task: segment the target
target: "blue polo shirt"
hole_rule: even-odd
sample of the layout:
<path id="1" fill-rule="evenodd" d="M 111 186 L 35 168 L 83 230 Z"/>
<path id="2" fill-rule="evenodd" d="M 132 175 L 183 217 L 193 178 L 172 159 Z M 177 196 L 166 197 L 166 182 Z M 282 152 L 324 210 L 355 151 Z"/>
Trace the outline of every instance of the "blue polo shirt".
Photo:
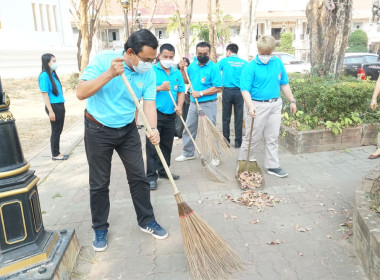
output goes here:
<path id="1" fill-rule="evenodd" d="M 220 70 L 214 62 L 210 61 L 204 65 L 200 66 L 198 61 L 193 61 L 189 66 L 187 70 L 190 79 L 193 87 L 194 91 L 203 91 L 208 89 L 212 87 L 222 87 L 222 82 Z M 203 102 L 217 99 L 217 93 L 216 93 L 212 95 L 203 96 L 198 98 L 198 102 Z M 191 95 L 191 101 L 195 103 L 195 100 Z"/>
<path id="2" fill-rule="evenodd" d="M 64 97 L 63 96 L 62 87 L 56 76 L 54 72 L 52 73 L 52 77 L 55 83 L 57 88 L 58 94 L 57 96 L 54 95 L 53 90 L 52 84 L 46 71 L 43 71 L 39 76 L 38 80 L 39 86 L 41 92 L 47 92 L 49 97 L 50 103 L 54 104 L 55 103 L 64 103 L 65 101 Z"/>
<path id="3" fill-rule="evenodd" d="M 240 77 L 243 69 L 246 65 L 248 62 L 240 58 L 236 55 L 231 55 L 220 60 L 217 65 L 222 72 L 222 76 L 223 84 L 224 87 L 235 88 L 233 87 L 240 88 Z"/>
<path id="4" fill-rule="evenodd" d="M 153 66 L 153 69 L 156 75 L 156 86 L 160 86 L 164 82 L 169 81 L 171 90 L 170 90 L 173 97 L 176 102 L 177 100 L 177 93 L 185 92 L 185 86 L 181 72 L 177 68 L 171 67 L 169 76 L 162 67 L 160 63 L 158 63 Z M 165 114 L 171 114 L 175 113 L 174 105 L 169 95 L 169 91 L 158 91 L 156 98 L 156 104 L 157 110 Z"/>
<path id="5" fill-rule="evenodd" d="M 280 86 L 288 84 L 289 80 L 284 66 L 282 62 L 279 58 L 273 56 L 267 64 L 263 64 L 256 55 L 256 58 L 249 62 L 247 66 L 243 69 L 240 82 L 240 87 L 241 91 L 246 91 L 250 93 L 252 99 L 261 100 L 265 100 L 280 97 Z"/>
<path id="6" fill-rule="evenodd" d="M 105 85 L 96 93 L 87 99 L 86 109 L 94 118 L 106 126 L 113 128 L 122 127 L 130 123 L 134 120 L 134 114 L 136 110 L 133 100 L 120 76 L 116 76 Z M 154 101 L 156 97 L 156 78 L 153 68 L 146 73 L 140 74 L 131 70 L 124 62 L 125 73 L 138 99 L 150 100 Z M 123 56 L 123 51 L 102 51 L 94 58 L 86 68 L 81 76 L 81 80 L 91 80 L 97 77 L 109 69 L 112 60 Z"/>

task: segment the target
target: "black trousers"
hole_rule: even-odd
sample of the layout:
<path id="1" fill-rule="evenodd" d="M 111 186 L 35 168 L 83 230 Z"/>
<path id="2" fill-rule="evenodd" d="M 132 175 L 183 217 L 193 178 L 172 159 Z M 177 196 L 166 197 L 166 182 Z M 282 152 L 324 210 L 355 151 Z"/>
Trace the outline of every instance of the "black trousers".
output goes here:
<path id="1" fill-rule="evenodd" d="M 234 117 L 235 139 L 235 145 L 241 146 L 242 140 L 242 125 L 243 121 L 244 101 L 241 92 L 239 88 L 224 88 L 222 95 L 222 115 L 223 131 L 223 135 L 230 143 L 230 125 L 232 110 L 232 106 L 234 106 Z"/>
<path id="2" fill-rule="evenodd" d="M 160 134 L 160 143 L 159 145 L 161 149 L 168 166 L 170 166 L 170 161 L 172 149 L 175 133 L 175 120 L 176 114 L 163 114 L 157 110 L 157 128 Z M 150 140 L 146 137 L 146 150 L 147 172 L 147 177 L 148 181 L 156 181 L 158 177 L 158 173 L 161 174 L 166 174 L 166 173 L 162 164 L 155 149 L 154 145 L 151 144 Z"/>
<path id="3" fill-rule="evenodd" d="M 150 188 L 145 176 L 144 164 L 142 156 L 141 143 L 139 134 L 135 122 L 133 122 L 121 128 L 110 128 L 96 123 L 85 117 L 85 146 L 87 159 L 89 167 L 90 201 L 93 229 L 106 229 L 109 227 L 108 218 L 110 209 L 109 190 L 112 154 L 115 149 L 122 161 L 126 171 L 127 178 L 134 207 L 136 212 L 138 224 L 143 227 L 155 219 L 150 199 Z"/>
<path id="4" fill-rule="evenodd" d="M 60 136 L 63 130 L 64 125 L 65 113 L 65 108 L 64 103 L 51 103 L 51 106 L 55 115 L 55 121 L 50 121 L 51 125 L 51 135 L 50 139 L 51 149 L 52 156 L 55 157 L 59 155 L 60 153 Z M 45 105 L 45 110 L 48 115 L 49 115 L 49 111 Z"/>

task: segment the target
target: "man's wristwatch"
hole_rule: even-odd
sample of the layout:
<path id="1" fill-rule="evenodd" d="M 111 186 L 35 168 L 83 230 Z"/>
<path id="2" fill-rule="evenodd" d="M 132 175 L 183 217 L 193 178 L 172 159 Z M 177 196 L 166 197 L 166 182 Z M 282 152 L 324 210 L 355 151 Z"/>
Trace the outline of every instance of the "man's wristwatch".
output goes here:
<path id="1" fill-rule="evenodd" d="M 293 103 L 296 104 L 296 100 L 294 99 L 289 103 Z"/>
<path id="2" fill-rule="evenodd" d="M 203 91 L 200 91 L 200 95 L 202 98 L 203 94 Z"/>

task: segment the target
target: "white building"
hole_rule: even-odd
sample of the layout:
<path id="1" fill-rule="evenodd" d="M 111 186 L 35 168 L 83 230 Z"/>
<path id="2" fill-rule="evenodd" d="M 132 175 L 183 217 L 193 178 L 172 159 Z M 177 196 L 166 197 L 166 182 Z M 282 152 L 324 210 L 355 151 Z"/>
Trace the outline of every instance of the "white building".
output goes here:
<path id="1" fill-rule="evenodd" d="M 41 71 L 41 56 L 45 53 L 51 53 L 56 56 L 60 74 L 78 71 L 76 65 L 76 48 L 70 21 L 70 15 L 66 0 L 20 0 L 14 1 L 4 0 L 0 0 L 0 76 L 4 78 L 10 78 L 32 76 L 38 76 Z"/>

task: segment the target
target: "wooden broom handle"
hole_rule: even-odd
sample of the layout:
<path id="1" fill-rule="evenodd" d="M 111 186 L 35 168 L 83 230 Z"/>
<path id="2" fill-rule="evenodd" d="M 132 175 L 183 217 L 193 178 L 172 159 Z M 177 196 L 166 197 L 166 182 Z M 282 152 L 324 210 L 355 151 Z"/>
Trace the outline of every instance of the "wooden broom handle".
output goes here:
<path id="1" fill-rule="evenodd" d="M 179 115 L 180 118 L 183 124 L 185 129 L 193 143 L 199 154 L 201 155 L 200 149 L 198 147 L 195 141 L 190 132 L 183 119 L 182 115 Z M 168 90 L 169 94 L 169 95 L 174 105 L 175 107 L 176 105 L 176 103 L 172 95 L 170 89 L 169 91 Z"/>
<path id="2" fill-rule="evenodd" d="M 251 146 L 252 134 L 254 123 L 254 118 L 252 118 L 252 120 L 250 130 L 250 134 L 248 146 L 247 156 L 245 165 L 245 169 L 247 172 L 248 168 L 248 164 L 249 162 L 250 152 Z"/>
<path id="3" fill-rule="evenodd" d="M 184 67 L 184 71 L 186 75 L 188 82 L 193 93 L 194 90 L 190 79 L 187 71 L 187 67 Z M 195 100 L 198 110 L 202 109 L 201 108 L 198 102 L 197 98 L 193 97 Z"/>
<path id="4" fill-rule="evenodd" d="M 140 105 L 136 96 L 127 78 L 124 73 L 123 74 L 122 72 L 121 77 L 128 90 L 141 117 L 146 128 L 149 133 L 153 133 L 150 125 L 143 110 Z M 178 194 L 179 192 L 169 168 L 167 164 L 160 148 L 158 144 L 154 145 L 158 155 L 169 178 L 175 194 Z"/>

